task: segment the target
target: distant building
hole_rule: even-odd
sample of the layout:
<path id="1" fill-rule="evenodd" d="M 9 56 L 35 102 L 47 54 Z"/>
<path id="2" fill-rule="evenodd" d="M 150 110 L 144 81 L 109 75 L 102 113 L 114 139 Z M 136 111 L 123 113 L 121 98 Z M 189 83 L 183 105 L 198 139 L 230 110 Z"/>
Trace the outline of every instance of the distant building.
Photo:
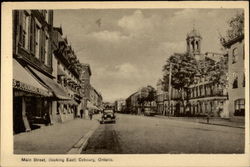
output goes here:
<path id="1" fill-rule="evenodd" d="M 229 70 L 229 88 L 228 92 L 229 96 L 229 111 L 230 117 L 234 118 L 235 117 L 244 117 L 241 119 L 244 119 L 245 113 L 245 71 L 244 62 L 245 58 L 244 45 L 244 35 L 242 35 L 235 38 L 225 42 L 223 45 L 227 50 L 228 51 L 228 55 L 229 61 L 228 60 Z"/>
<path id="2" fill-rule="evenodd" d="M 140 100 L 144 98 L 142 97 L 147 97 L 149 93 L 149 89 L 148 91 L 147 87 L 144 87 L 140 89 L 132 94 L 127 98 L 126 99 L 126 104 L 125 111 L 126 113 L 137 114 L 143 114 L 145 108 L 151 108 L 152 110 L 156 110 L 157 107 L 156 102 L 155 100 L 149 101 L 143 100 L 143 102 Z M 154 95 L 154 98 L 156 98 L 156 95 Z M 152 88 L 154 89 L 153 86 Z"/>
<path id="3" fill-rule="evenodd" d="M 157 83 L 157 106 L 158 112 L 164 115 L 183 116 L 204 116 L 208 114 L 212 116 L 222 116 L 222 113 L 228 112 L 227 105 L 227 90 L 219 84 L 211 82 L 209 79 L 210 76 L 196 76 L 194 84 L 190 86 L 189 90 L 189 94 L 181 92 L 175 89 L 171 85 L 171 89 L 170 96 L 168 91 L 163 91 L 162 83 L 160 82 Z M 201 69 L 213 66 L 217 61 L 224 57 L 224 54 L 211 52 L 208 52 L 204 54 L 201 53 L 201 44 L 202 38 L 200 34 L 197 30 L 193 29 L 190 33 L 187 34 L 186 43 L 187 41 L 187 54 L 190 54 L 194 56 L 198 63 L 199 68 Z M 189 98 L 189 103 L 187 104 L 186 98 Z M 184 105 L 182 102 L 182 98 L 184 98 Z"/>
<path id="4" fill-rule="evenodd" d="M 91 90 L 90 79 L 92 74 L 91 69 L 89 64 L 86 64 L 82 63 L 81 66 L 81 70 L 79 78 L 80 80 L 83 93 L 82 104 L 81 109 L 86 110 L 87 106 L 87 102 L 91 100 L 89 100 L 90 96 L 90 88 Z"/>
<path id="5" fill-rule="evenodd" d="M 138 114 L 138 109 L 140 105 L 138 99 L 139 95 L 140 97 L 140 92 L 135 92 L 129 96 L 126 100 L 126 113 L 134 114 Z"/>
<path id="6" fill-rule="evenodd" d="M 102 106 L 102 96 L 92 85 L 89 90 L 89 100 L 87 106 L 89 108 L 93 110 L 97 111 L 101 110 Z"/>
<path id="7" fill-rule="evenodd" d="M 124 99 L 118 99 L 120 100 L 116 100 L 115 103 L 115 111 L 118 112 L 122 113 L 125 112 L 126 102 L 126 100 Z"/>

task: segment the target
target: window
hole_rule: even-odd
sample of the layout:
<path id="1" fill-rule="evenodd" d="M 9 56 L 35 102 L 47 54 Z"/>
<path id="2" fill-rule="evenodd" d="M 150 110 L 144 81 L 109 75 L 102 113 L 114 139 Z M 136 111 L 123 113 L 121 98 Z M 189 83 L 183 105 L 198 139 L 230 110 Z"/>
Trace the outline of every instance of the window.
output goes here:
<path id="1" fill-rule="evenodd" d="M 30 16 L 28 12 L 27 11 L 23 11 L 22 20 L 22 28 L 21 37 L 22 35 L 21 40 L 21 44 L 22 44 L 21 46 L 28 50 L 29 48 L 29 30 Z"/>
<path id="2" fill-rule="evenodd" d="M 49 52 L 48 54 L 49 48 L 48 49 L 49 45 L 48 43 L 49 41 L 47 34 L 46 36 L 45 39 L 45 48 L 44 52 L 45 50 L 44 57 L 45 55 L 45 59 L 44 62 L 45 60 L 45 65 L 46 65 L 50 64 L 48 63 L 49 59 Z"/>
<path id="3" fill-rule="evenodd" d="M 35 33 L 35 55 L 39 60 L 40 46 L 41 34 L 41 30 L 39 26 L 36 26 Z"/>
<path id="4" fill-rule="evenodd" d="M 237 63 L 238 59 L 238 48 L 234 48 L 233 51 L 232 60 L 232 64 Z"/>
<path id="5" fill-rule="evenodd" d="M 45 21 L 48 23 L 48 11 L 46 9 L 44 12 Z"/>
<path id="6" fill-rule="evenodd" d="M 243 73 L 243 76 L 242 87 L 245 87 L 245 73 Z"/>
<path id="7" fill-rule="evenodd" d="M 234 115 L 237 116 L 244 116 L 245 114 L 245 99 L 238 99 L 237 100 L 236 99 L 234 103 L 235 107 L 234 105 L 235 112 Z"/>
<path id="8" fill-rule="evenodd" d="M 235 89 L 233 88 L 238 88 L 238 78 L 237 74 L 234 74 L 234 78 L 232 88 Z"/>

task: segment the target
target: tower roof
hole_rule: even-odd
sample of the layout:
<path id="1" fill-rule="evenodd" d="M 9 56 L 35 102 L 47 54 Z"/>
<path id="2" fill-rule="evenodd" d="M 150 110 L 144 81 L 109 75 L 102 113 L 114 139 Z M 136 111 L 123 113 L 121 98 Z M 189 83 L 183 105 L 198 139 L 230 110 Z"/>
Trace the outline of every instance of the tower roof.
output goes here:
<path id="1" fill-rule="evenodd" d="M 200 33 L 199 32 L 199 31 L 194 28 L 193 28 L 191 32 L 187 33 L 187 38 L 192 37 L 201 37 Z"/>

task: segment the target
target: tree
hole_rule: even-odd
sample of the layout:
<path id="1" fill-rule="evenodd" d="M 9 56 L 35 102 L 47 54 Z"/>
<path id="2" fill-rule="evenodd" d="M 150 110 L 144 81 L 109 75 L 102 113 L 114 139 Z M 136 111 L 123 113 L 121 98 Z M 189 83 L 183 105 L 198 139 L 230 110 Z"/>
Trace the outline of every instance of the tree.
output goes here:
<path id="1" fill-rule="evenodd" d="M 226 42 L 227 41 L 229 41 L 238 37 L 244 35 L 244 13 L 237 13 L 236 15 L 228 20 L 228 26 L 229 26 L 225 37 L 220 36 L 220 40 L 222 43 L 222 44 Z"/>
<path id="2" fill-rule="evenodd" d="M 181 94 L 181 100 L 183 105 L 184 102 L 184 93 L 188 94 L 186 99 L 188 103 L 189 99 L 189 87 L 194 83 L 196 75 L 197 75 L 198 69 L 197 61 L 196 60 L 192 54 L 184 53 L 186 54 L 179 54 L 175 53 L 175 54 L 171 56 L 167 59 L 166 63 L 163 67 L 163 73 L 164 71 L 163 80 L 163 87 L 165 91 L 168 91 L 169 84 L 170 66 L 171 63 L 171 87 L 178 90 Z"/>
<path id="3" fill-rule="evenodd" d="M 165 90 L 168 90 L 169 84 L 170 65 L 171 63 L 171 76 L 172 74 L 171 81 L 171 86 L 176 89 L 179 90 L 184 90 L 188 89 L 190 85 L 194 83 L 194 79 L 197 73 L 197 62 L 195 58 L 191 55 L 186 53 L 187 54 L 175 54 L 170 57 L 166 62 L 166 63 L 163 67 L 164 76 L 163 77 L 163 85 Z"/>
<path id="4" fill-rule="evenodd" d="M 210 80 L 214 83 L 218 84 L 225 88 L 228 86 L 228 57 L 223 57 L 219 60 L 221 61 L 216 62 L 214 66 L 212 66 L 210 71 L 209 72 Z"/>
<path id="5" fill-rule="evenodd" d="M 156 95 L 156 91 L 155 88 L 149 85 L 147 87 L 143 87 L 140 91 L 140 96 L 138 98 L 138 104 L 140 104 L 143 109 L 144 107 L 144 106 L 146 102 L 150 102 L 150 106 L 151 104 L 151 102 L 155 100 Z"/>

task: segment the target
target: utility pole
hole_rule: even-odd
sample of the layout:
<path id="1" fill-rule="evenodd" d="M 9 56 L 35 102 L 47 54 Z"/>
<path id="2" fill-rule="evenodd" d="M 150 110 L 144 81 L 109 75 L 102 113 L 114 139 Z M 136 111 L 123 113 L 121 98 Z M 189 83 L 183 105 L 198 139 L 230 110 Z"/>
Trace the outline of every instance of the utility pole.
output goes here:
<path id="1" fill-rule="evenodd" d="M 172 71 L 172 65 L 170 61 L 170 65 L 169 76 L 169 86 L 168 90 L 169 98 L 169 105 L 168 109 L 169 108 L 168 114 L 170 117 L 170 113 L 171 107 L 170 108 L 171 101 L 170 103 L 171 99 L 171 85 Z"/>

